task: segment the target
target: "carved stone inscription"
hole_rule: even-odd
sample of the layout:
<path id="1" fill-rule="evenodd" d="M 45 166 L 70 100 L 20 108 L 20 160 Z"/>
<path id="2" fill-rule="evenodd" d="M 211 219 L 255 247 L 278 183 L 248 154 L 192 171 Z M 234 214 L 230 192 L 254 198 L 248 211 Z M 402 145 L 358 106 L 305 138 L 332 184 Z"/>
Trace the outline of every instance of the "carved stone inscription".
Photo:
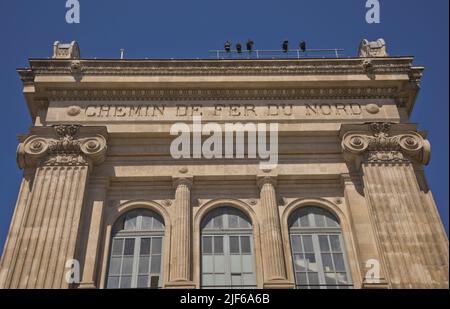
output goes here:
<path id="1" fill-rule="evenodd" d="M 65 119 L 93 121 L 115 121 L 128 120 L 174 121 L 188 119 L 194 116 L 200 116 L 212 120 L 244 120 L 251 119 L 260 120 L 265 119 L 269 120 L 282 119 L 288 120 L 303 119 L 348 119 L 372 117 L 386 117 L 389 113 L 390 105 L 383 105 L 375 103 L 342 102 L 314 102 L 302 103 L 286 101 L 273 103 L 259 103 L 237 101 L 229 102 L 214 101 L 207 104 L 179 102 L 133 102 L 80 102 L 67 103 L 63 106 L 56 102 L 52 111 L 50 106 L 49 120 L 56 119 Z"/>
<path id="2" fill-rule="evenodd" d="M 169 107 L 162 105 L 121 105 L 95 104 L 86 106 L 84 109 L 85 116 L 89 118 L 95 117 L 104 118 L 116 117 L 120 118 L 131 117 L 157 118 L 167 116 L 183 117 L 188 116 L 232 117 L 256 117 L 263 116 L 267 117 L 300 115 L 307 116 L 348 116 L 361 115 L 363 111 L 362 105 L 355 103 L 348 104 L 340 103 L 323 103 L 319 104 L 315 103 L 300 106 L 291 104 L 270 104 L 259 106 L 252 104 L 215 104 L 210 106 L 179 104 Z"/>

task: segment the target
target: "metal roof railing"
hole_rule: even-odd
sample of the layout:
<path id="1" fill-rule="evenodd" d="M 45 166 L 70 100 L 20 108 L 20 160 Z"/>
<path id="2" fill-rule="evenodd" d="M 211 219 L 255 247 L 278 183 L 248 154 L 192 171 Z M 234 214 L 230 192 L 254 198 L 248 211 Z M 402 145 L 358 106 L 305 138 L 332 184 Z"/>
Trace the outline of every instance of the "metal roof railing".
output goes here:
<path id="1" fill-rule="evenodd" d="M 338 58 L 344 57 L 343 56 L 344 49 L 308 49 L 304 51 L 299 49 L 286 51 L 282 50 L 244 50 L 244 49 L 239 52 L 236 50 L 224 51 L 226 50 L 210 50 L 209 53 L 214 54 L 217 59 L 275 59 L 292 58 L 296 59 L 307 58 L 329 58 L 333 57 Z"/>

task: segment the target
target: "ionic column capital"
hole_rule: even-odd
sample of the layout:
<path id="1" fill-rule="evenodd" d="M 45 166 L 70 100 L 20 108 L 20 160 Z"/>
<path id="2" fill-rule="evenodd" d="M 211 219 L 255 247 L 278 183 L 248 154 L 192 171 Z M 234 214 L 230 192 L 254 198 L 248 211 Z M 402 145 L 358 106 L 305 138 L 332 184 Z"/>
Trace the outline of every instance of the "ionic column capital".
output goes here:
<path id="1" fill-rule="evenodd" d="M 257 179 L 257 183 L 259 188 L 262 189 L 263 186 L 267 184 L 272 185 L 270 186 L 276 187 L 277 185 L 277 176 L 270 176 L 266 175 L 268 176 L 258 176 Z"/>
<path id="2" fill-rule="evenodd" d="M 35 167 L 38 165 L 49 166 L 69 166 L 97 164 L 101 164 L 104 160 L 106 156 L 107 146 L 107 141 L 105 135 L 103 134 L 79 134 L 81 126 L 77 125 L 59 125 L 51 127 L 39 128 L 40 134 L 34 134 L 29 136 L 19 144 L 17 151 L 17 161 L 20 168 Z"/>
<path id="3" fill-rule="evenodd" d="M 193 177 L 192 177 L 186 176 L 188 177 L 173 177 L 172 179 L 174 188 L 176 188 L 180 186 L 180 185 L 184 185 L 185 186 L 189 189 L 191 189 L 193 185 Z"/>
<path id="4" fill-rule="evenodd" d="M 358 167 L 362 162 L 375 163 L 384 163 L 414 162 L 427 165 L 430 159 L 430 143 L 420 134 L 414 131 L 408 130 L 410 126 L 407 128 L 400 124 L 382 123 L 369 123 L 360 128 L 365 130 L 348 131 L 343 134 L 341 146 L 346 160 L 353 163 Z"/>

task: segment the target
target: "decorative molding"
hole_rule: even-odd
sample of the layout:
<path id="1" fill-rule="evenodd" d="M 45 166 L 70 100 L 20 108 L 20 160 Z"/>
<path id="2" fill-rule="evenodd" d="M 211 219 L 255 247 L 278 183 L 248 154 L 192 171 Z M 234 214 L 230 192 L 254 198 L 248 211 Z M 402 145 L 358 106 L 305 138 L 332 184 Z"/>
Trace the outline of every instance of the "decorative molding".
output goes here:
<path id="1" fill-rule="evenodd" d="M 423 164 L 428 164 L 430 157 L 430 146 L 429 142 L 416 132 L 402 132 L 391 134 L 391 130 L 392 124 L 388 123 L 369 123 L 368 128 L 370 133 L 366 132 L 349 132 L 344 135 L 342 141 L 342 148 L 345 156 L 352 161 L 356 159 L 357 163 L 364 161 L 368 163 L 393 163 L 414 161 Z"/>
<path id="2" fill-rule="evenodd" d="M 57 125 L 53 127 L 57 138 L 49 137 L 43 137 L 35 135 L 30 136 L 19 144 L 17 152 L 17 161 L 20 168 L 33 167 L 38 165 L 45 166 L 74 166 L 94 164 L 100 164 L 105 158 L 107 146 L 105 137 L 101 135 L 97 135 L 90 137 L 78 138 L 77 136 L 80 126 L 78 125 Z"/>
<path id="3" fill-rule="evenodd" d="M 144 100 L 149 101 L 156 100 L 160 101 L 179 100 L 187 101 L 188 100 L 233 100 L 237 99 L 242 100 L 255 100 L 318 99 L 396 99 L 398 96 L 398 88 L 394 87 L 377 87 L 373 88 L 361 87 L 357 87 L 345 88 L 341 87 L 339 88 L 296 88 L 274 89 L 86 89 L 82 90 L 72 89 L 48 89 L 47 94 L 49 100 L 56 101 L 62 101 L 66 100 L 70 101 L 79 100 L 97 101 L 108 100 Z"/>

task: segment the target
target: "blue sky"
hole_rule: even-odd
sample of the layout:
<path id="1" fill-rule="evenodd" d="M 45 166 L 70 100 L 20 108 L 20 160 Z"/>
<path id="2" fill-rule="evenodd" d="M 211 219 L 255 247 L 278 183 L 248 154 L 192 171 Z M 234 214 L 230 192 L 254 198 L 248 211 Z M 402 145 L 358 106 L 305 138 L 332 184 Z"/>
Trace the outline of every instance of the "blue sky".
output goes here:
<path id="1" fill-rule="evenodd" d="M 10 223 L 22 174 L 16 163 L 17 134 L 26 133 L 31 124 L 16 68 L 27 66 L 27 59 L 31 57 L 51 57 L 54 40 L 65 42 L 78 40 L 83 58 L 118 58 L 120 48 L 126 48 L 126 58 L 207 58 L 209 49 L 220 49 L 225 40 L 245 42 L 249 37 L 255 41 L 255 49 L 278 49 L 283 40 L 288 39 L 292 42 L 306 40 L 309 48 L 344 48 L 346 56 L 355 56 L 361 38 L 374 40 L 382 36 L 386 40 L 390 55 L 415 55 L 415 64 L 426 66 L 421 90 L 411 121 L 420 123 L 420 129 L 429 131 L 429 139 L 432 144 L 432 161 L 425 171 L 443 220 L 448 232 L 449 184 L 449 109 L 449 33 L 449 0 L 401 0 L 391 1 L 381 0 L 381 24 L 369 24 L 365 22 L 365 0 L 230 0 L 226 1 L 208 0 L 132 0 L 128 1 L 100 0 L 81 0 L 81 24 L 71 26 L 65 22 L 65 0 L 0 0 L 0 100 L 2 114 L 0 126 L 0 136 L 2 144 L 0 167 L 2 174 L 0 190 L 0 247 L 2 248 Z"/>

